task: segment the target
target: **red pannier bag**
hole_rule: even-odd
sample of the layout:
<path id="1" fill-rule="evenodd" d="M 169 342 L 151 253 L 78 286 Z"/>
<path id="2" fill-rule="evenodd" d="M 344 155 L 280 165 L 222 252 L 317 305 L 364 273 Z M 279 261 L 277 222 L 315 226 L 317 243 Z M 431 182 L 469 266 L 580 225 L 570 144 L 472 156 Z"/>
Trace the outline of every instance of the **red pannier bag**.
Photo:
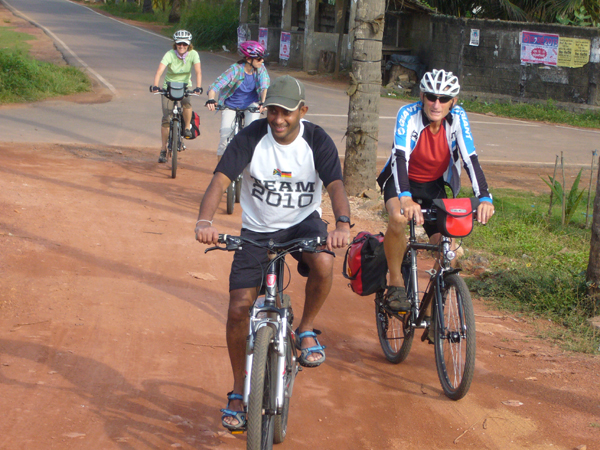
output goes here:
<path id="1" fill-rule="evenodd" d="M 473 231 L 474 214 L 479 204 L 479 199 L 475 198 L 454 198 L 452 199 L 434 199 L 433 204 L 437 210 L 436 220 L 439 232 L 445 236 L 453 238 L 466 237 Z"/>
<path id="2" fill-rule="evenodd" d="M 349 285 L 353 291 L 359 295 L 364 296 L 370 295 L 378 291 L 386 288 L 386 280 L 388 268 L 383 245 L 384 235 L 380 233 L 376 235 L 363 231 L 356 236 L 351 243 L 346 253 L 343 266 L 343 272 L 344 277 L 350 280 Z"/>
<path id="3" fill-rule="evenodd" d="M 200 135 L 200 116 L 193 111 L 192 112 L 192 116 L 190 124 L 191 124 L 192 137 L 184 137 L 189 140 L 194 139 Z"/>

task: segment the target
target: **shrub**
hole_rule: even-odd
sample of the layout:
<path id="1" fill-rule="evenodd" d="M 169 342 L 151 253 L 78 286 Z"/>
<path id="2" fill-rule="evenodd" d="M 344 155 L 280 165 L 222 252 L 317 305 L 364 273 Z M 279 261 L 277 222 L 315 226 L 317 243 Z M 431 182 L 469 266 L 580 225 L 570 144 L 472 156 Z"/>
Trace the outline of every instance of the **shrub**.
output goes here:
<path id="1" fill-rule="evenodd" d="M 210 49 L 219 48 L 223 45 L 227 45 L 229 49 L 236 48 L 237 42 L 237 32 L 239 13 L 238 7 L 236 2 L 231 0 L 218 1 L 214 0 L 192 2 L 184 11 L 180 23 L 179 28 L 189 30 L 193 36 L 193 43 L 196 48 Z"/>

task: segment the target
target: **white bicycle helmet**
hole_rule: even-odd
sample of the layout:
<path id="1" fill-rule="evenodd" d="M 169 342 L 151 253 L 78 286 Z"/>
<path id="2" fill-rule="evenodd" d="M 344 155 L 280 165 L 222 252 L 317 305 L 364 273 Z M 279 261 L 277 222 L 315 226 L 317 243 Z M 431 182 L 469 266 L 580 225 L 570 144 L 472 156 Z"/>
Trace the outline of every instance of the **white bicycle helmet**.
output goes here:
<path id="1" fill-rule="evenodd" d="M 434 69 L 430 72 L 426 72 L 421 81 L 420 86 L 421 93 L 431 93 L 437 95 L 456 97 L 460 91 L 460 85 L 457 77 L 452 74 L 452 72 L 448 72 L 441 70 Z"/>
<path id="2" fill-rule="evenodd" d="M 192 37 L 191 33 L 185 30 L 179 30 L 175 32 L 173 36 L 173 40 L 177 43 L 183 42 L 189 45 L 191 44 Z"/>

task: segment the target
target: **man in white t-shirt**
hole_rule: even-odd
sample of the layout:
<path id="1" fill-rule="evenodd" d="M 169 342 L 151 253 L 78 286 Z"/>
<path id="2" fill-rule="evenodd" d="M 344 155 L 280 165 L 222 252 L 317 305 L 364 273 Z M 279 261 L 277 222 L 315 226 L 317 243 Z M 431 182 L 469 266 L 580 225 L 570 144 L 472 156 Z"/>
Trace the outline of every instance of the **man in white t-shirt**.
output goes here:
<path id="1" fill-rule="evenodd" d="M 260 242 L 272 239 L 276 242 L 284 242 L 296 238 L 321 236 L 327 234 L 327 225 L 321 218 L 321 194 L 323 184 L 329 195 L 336 220 L 335 229 L 328 234 L 327 245 L 328 250 L 345 247 L 349 242 L 350 209 L 342 179 L 342 172 L 337 150 L 332 140 L 323 129 L 303 119 L 308 109 L 305 103 L 305 89 L 301 82 L 290 76 L 283 76 L 275 80 L 268 89 L 264 105 L 267 109 L 267 118 L 255 121 L 238 133 L 227 147 L 202 200 L 195 231 L 197 240 L 205 244 L 216 244 L 219 234 L 212 221 L 223 193 L 232 180 L 242 173 L 241 205 L 242 209 L 242 235 Z M 227 324 L 227 341 L 234 378 L 233 390 L 228 395 L 228 406 L 223 410 L 222 425 L 231 430 L 244 429 L 246 420 L 242 402 L 246 337 L 248 329 L 248 311 L 256 298 L 262 279 L 262 270 L 257 260 L 265 267 L 268 260 L 266 251 L 245 245 L 244 250 L 235 253 L 230 276 L 230 299 Z M 321 346 L 313 329 L 313 323 L 332 286 L 333 256 L 324 253 L 292 255 L 299 260 L 299 271 L 308 272 L 305 305 L 297 336 L 302 349 L 298 362 L 307 367 L 316 367 L 325 360 L 324 346 Z"/>

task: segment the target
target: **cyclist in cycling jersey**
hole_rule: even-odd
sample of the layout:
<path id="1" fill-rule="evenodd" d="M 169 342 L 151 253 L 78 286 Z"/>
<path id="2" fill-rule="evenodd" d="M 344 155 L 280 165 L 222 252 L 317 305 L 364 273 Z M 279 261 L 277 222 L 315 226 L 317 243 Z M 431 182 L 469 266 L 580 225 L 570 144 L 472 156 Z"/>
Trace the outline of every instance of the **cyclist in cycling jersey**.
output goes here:
<path id="1" fill-rule="evenodd" d="M 154 92 L 159 90 L 158 86 L 162 75 L 166 70 L 163 86 L 165 90 L 167 86 L 167 82 L 182 82 L 187 84 L 187 88 L 191 90 L 192 85 L 191 80 L 191 72 L 193 67 L 196 77 L 196 87 L 193 91 L 198 94 L 202 92 L 201 86 L 202 78 L 200 58 L 198 52 L 193 49 L 192 40 L 192 34 L 185 30 L 179 30 L 173 34 L 173 49 L 166 52 L 159 64 L 151 90 Z M 173 109 L 173 102 L 163 95 L 162 98 L 162 109 L 163 113 L 161 127 L 161 132 L 162 144 L 158 161 L 160 163 L 166 163 L 166 149 L 169 131 L 169 124 Z M 191 126 L 192 108 L 189 97 L 184 97 L 182 101 L 184 125 L 184 135 L 190 139 L 192 136 Z"/>
<path id="2" fill-rule="evenodd" d="M 239 45 L 238 52 L 244 58 L 232 65 L 211 84 L 208 91 L 208 100 L 205 105 L 210 111 L 214 111 L 216 105 L 240 109 L 244 109 L 251 106 L 258 107 L 263 104 L 270 81 L 269 74 L 264 66 L 265 48 L 257 41 L 245 41 Z M 235 111 L 224 109 L 222 113 L 222 119 L 220 131 L 220 140 L 217 152 L 218 160 L 222 156 L 227 145 L 227 141 L 232 134 L 235 117 Z M 260 117 L 260 113 L 245 112 L 245 127 Z M 218 102 L 216 99 L 218 94 Z"/>
<path id="3" fill-rule="evenodd" d="M 308 109 L 305 103 L 305 92 L 302 83 L 290 76 L 276 78 L 268 90 L 264 104 L 267 109 L 267 118 L 257 120 L 237 134 L 227 147 L 202 200 L 195 231 L 197 240 L 204 244 L 216 244 L 218 237 L 217 227 L 213 225 L 213 218 L 222 194 L 232 180 L 242 173 L 241 207 L 243 211 L 241 235 L 260 242 L 285 242 L 292 239 L 327 235 L 327 249 L 343 248 L 349 243 L 350 209 L 342 179 L 342 172 L 337 150 L 332 140 L 322 128 L 303 119 Z M 229 401 L 222 418 L 223 425 L 232 430 L 244 428 L 246 420 L 241 400 L 244 386 L 244 364 L 249 315 L 248 311 L 257 296 L 262 280 L 262 267 L 266 267 L 268 256 L 265 250 L 246 245 L 243 251 L 235 251 L 229 281 L 230 299 L 226 332 L 229 353 L 234 379 L 233 390 L 228 395 Z M 305 291 L 305 304 L 297 335 L 301 351 L 299 363 L 308 367 L 316 367 L 325 360 L 325 347 L 320 345 L 313 323 L 332 286 L 333 257 L 326 253 L 291 254 L 299 261 L 298 271 L 308 278 Z M 335 229 L 327 234 L 327 225 L 321 218 L 321 192 L 324 185 L 329 195 L 335 220 Z"/>
<path id="4" fill-rule="evenodd" d="M 446 198 L 445 186 L 449 186 L 454 196 L 458 195 L 460 188 L 461 159 L 471 181 L 474 193 L 481 202 L 477 210 L 477 220 L 485 225 L 494 213 L 494 208 L 485 177 L 478 160 L 467 115 L 462 107 L 457 105 L 457 96 L 460 90 L 459 79 L 450 72 L 434 69 L 423 76 L 420 86 L 420 101 L 403 107 L 399 110 L 395 127 L 395 136 L 391 156 L 377 180 L 384 194 L 385 205 L 389 215 L 389 222 L 384 241 L 384 247 L 390 274 L 389 286 L 385 297 L 391 310 L 409 312 L 411 305 L 404 290 L 401 272 L 402 258 L 406 248 L 405 226 L 414 216 L 417 224 L 423 225 L 431 243 L 439 242 L 440 236 L 435 223 L 425 222 L 421 210 L 430 207 L 434 198 Z"/>

